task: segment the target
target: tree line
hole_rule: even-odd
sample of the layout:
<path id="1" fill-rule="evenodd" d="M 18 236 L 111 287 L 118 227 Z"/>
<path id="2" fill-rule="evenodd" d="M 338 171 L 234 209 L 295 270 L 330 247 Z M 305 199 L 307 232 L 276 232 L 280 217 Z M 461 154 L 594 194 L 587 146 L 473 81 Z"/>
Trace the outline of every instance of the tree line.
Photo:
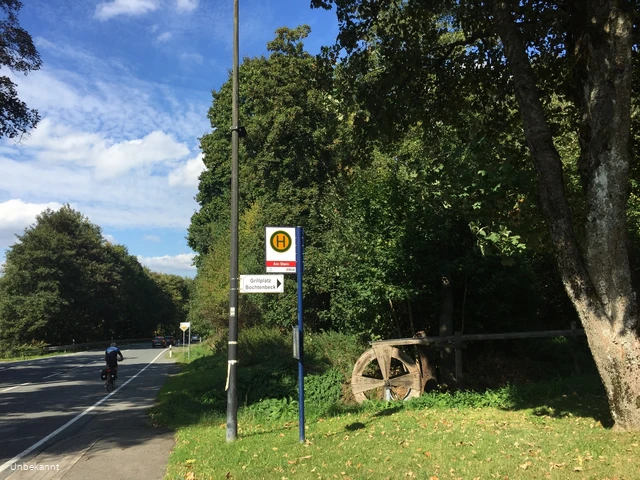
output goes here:
<path id="1" fill-rule="evenodd" d="M 596 8 L 596 2 L 522 2 L 512 9 L 507 2 L 361 2 L 354 0 L 335 4 L 340 27 L 337 44 L 314 56 L 305 51 L 303 41 L 311 30 L 306 26 L 278 29 L 265 57 L 245 58 L 240 68 L 240 122 L 248 131 L 240 146 L 240 274 L 264 272 L 264 225 L 303 225 L 305 229 L 305 323 L 310 328 L 362 333 L 367 339 L 411 336 L 420 329 L 430 335 L 458 331 L 470 333 L 567 328 L 573 320 L 584 328 L 618 428 L 640 428 L 639 326 L 635 291 L 638 274 L 638 209 L 637 172 L 631 158 L 638 158 L 638 53 L 637 2 L 622 2 L 624 9 Z M 215 92 L 208 116 L 213 130 L 200 139 L 207 169 L 202 173 L 197 198 L 201 208 L 192 218 L 187 240 L 198 255 L 193 307 L 188 314 L 194 323 L 222 330 L 228 320 L 228 268 L 231 95 L 231 79 Z M 288 280 L 284 295 L 242 295 L 238 314 L 242 326 L 257 323 L 289 328 L 295 321 L 295 284 Z M 314 1 L 315 6 L 329 8 L 334 2 Z"/>
<path id="2" fill-rule="evenodd" d="M 100 227 L 92 223 L 80 213 L 66 205 L 55 211 L 48 209 L 38 215 L 35 223 L 24 231 L 7 251 L 3 274 L 0 278 L 0 339 L 6 351 L 30 345 L 56 345 L 116 339 L 151 337 L 156 332 L 164 334 L 175 333 L 178 324 L 186 318 L 189 299 L 190 280 L 179 276 L 152 272 L 140 264 L 135 256 L 130 255 L 125 246 L 113 244 L 104 238 Z"/>

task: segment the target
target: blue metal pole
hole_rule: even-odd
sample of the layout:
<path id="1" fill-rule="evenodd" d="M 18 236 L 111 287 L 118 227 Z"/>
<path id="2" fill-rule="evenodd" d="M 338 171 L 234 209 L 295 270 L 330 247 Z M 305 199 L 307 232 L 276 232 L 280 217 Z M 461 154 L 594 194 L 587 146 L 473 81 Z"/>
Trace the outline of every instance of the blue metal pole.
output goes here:
<path id="1" fill-rule="evenodd" d="M 297 283 L 298 307 L 299 352 L 298 366 L 299 382 L 299 432 L 300 442 L 305 442 L 305 429 L 304 406 L 304 372 L 303 361 L 304 357 L 303 352 L 303 284 L 302 284 L 304 248 L 304 231 L 302 227 L 296 226 L 296 261 Z"/>

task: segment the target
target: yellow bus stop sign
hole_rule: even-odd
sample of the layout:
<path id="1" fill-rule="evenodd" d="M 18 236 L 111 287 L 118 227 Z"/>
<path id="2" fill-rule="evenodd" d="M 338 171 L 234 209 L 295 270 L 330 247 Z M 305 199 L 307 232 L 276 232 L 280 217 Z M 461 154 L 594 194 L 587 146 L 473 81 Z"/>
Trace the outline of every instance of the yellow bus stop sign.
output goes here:
<path id="1" fill-rule="evenodd" d="M 291 237 L 288 232 L 282 230 L 278 230 L 273 233 L 270 238 L 270 244 L 272 249 L 279 253 L 283 253 L 289 250 L 293 243 Z"/>

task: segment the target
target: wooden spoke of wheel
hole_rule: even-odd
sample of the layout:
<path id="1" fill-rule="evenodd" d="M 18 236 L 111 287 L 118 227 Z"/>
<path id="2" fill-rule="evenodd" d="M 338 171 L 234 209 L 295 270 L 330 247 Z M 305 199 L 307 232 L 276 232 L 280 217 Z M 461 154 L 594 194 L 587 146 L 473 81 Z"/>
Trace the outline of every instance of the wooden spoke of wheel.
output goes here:
<path id="1" fill-rule="evenodd" d="M 417 397 L 421 392 L 421 379 L 420 368 L 412 358 L 397 347 L 385 346 L 375 346 L 361 355 L 354 366 L 351 383 L 354 396 L 357 402 L 361 403 L 368 399 L 384 399 L 385 390 L 389 390 L 392 398 L 402 400 Z"/>

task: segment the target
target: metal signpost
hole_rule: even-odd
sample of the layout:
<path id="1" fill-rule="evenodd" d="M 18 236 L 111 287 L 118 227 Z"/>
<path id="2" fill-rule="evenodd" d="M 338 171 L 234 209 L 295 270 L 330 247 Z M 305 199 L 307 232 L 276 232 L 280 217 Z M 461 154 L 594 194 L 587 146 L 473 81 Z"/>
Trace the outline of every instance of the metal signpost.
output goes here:
<path id="1" fill-rule="evenodd" d="M 305 442 L 305 436 L 304 399 L 304 393 L 303 340 L 303 286 L 302 282 L 303 266 L 304 240 L 304 231 L 302 227 L 298 226 L 295 230 L 296 257 L 297 283 L 298 288 L 297 292 L 298 302 L 298 346 L 297 351 L 298 357 L 299 387 L 299 436 L 300 442 Z"/>
<path id="2" fill-rule="evenodd" d="M 185 336 L 185 332 L 188 328 L 189 331 L 188 338 L 189 338 L 188 347 L 188 357 L 190 360 L 190 341 L 191 337 L 190 330 L 190 322 L 184 322 L 180 323 L 180 328 L 183 332 L 183 343 L 182 341 L 183 348 L 183 352 L 184 354 Z"/>
<path id="3" fill-rule="evenodd" d="M 304 231 L 302 227 L 278 227 L 266 226 L 265 231 L 265 268 L 268 273 L 287 273 L 297 275 L 298 325 L 293 330 L 293 355 L 298 361 L 299 385 L 299 433 L 301 442 L 305 441 L 304 395 L 303 338 L 303 287 L 302 283 L 304 243 Z M 239 288 L 239 293 L 284 293 L 284 274 L 279 274 L 273 275 L 240 275 Z"/>
<path id="4" fill-rule="evenodd" d="M 265 268 L 268 273 L 288 273 L 297 275 L 298 323 L 297 328 L 294 327 L 293 336 L 293 355 L 298 361 L 299 383 L 299 427 L 300 441 L 305 442 L 304 396 L 303 337 L 303 290 L 302 279 L 303 269 L 304 231 L 302 227 L 282 227 L 266 226 L 265 231 Z M 263 277 L 277 277 L 267 275 Z"/>

